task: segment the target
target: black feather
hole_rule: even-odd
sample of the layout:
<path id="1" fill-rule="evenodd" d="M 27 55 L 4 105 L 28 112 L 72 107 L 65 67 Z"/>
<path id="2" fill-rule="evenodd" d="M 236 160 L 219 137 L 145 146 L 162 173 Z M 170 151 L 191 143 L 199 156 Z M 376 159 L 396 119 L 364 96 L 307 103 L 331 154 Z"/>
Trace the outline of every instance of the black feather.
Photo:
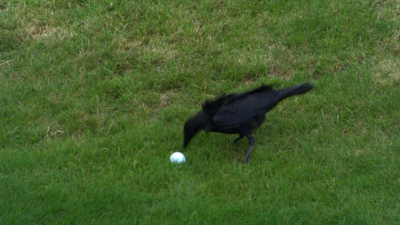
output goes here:
<path id="1" fill-rule="evenodd" d="M 305 83 L 300 85 L 280 90 L 275 90 L 270 86 L 266 86 L 264 85 L 250 91 L 242 93 L 225 94 L 214 100 L 207 100 L 202 106 L 202 110 L 196 116 L 189 118 L 185 124 L 184 133 L 184 147 L 187 147 L 191 139 L 201 130 L 231 134 L 239 134 L 240 136 L 235 141 L 239 140 L 246 135 L 250 145 L 245 161 L 248 162 L 252 150 L 255 143 L 254 137 L 252 135 L 252 131 L 260 126 L 264 122 L 266 113 L 274 108 L 278 103 L 286 98 L 296 95 L 303 94 L 307 92 L 313 88 L 313 84 Z"/>

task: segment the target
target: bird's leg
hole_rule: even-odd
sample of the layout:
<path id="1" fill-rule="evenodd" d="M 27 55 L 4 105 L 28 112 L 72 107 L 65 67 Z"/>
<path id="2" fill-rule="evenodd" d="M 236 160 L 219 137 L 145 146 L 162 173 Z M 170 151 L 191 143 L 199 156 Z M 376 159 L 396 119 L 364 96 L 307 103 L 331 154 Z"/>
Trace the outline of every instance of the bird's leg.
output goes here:
<path id="1" fill-rule="evenodd" d="M 255 144 L 255 140 L 252 134 L 249 134 L 245 136 L 247 137 L 247 138 L 250 145 L 250 146 L 245 158 L 245 163 L 249 163 L 248 162 L 250 158 L 250 155 L 252 151 Z"/>
<path id="2" fill-rule="evenodd" d="M 232 142 L 231 143 L 231 144 L 235 143 L 244 137 L 244 135 L 243 134 L 239 134 L 241 135 Z"/>

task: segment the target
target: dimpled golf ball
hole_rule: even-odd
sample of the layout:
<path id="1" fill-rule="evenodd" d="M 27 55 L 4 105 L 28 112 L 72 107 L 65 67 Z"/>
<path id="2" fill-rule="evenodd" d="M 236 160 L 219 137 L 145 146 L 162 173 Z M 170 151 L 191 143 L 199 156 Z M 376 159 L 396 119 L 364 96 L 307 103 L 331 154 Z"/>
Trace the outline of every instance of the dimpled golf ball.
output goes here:
<path id="1" fill-rule="evenodd" d="M 176 152 L 172 154 L 170 158 L 171 162 L 174 163 L 180 163 L 178 164 L 185 162 L 185 156 L 180 152 Z"/>

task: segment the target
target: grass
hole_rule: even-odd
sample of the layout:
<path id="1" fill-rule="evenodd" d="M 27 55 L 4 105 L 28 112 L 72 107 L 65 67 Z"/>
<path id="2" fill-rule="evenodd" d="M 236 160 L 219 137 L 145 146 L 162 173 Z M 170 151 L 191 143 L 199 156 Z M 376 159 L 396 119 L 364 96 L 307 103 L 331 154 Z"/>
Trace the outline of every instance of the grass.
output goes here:
<path id="1" fill-rule="evenodd" d="M 211 1 L 105 1 L 77 0 L 73 1 L 3 0 L 0 4 L 0 224 L 399 224 L 400 170 L 399 103 L 400 3 L 394 0 L 376 1 Z M 236 136 L 200 133 L 192 142 L 185 154 L 188 162 L 179 166 L 169 163 L 170 153 L 183 150 L 182 128 L 187 117 L 198 111 L 203 101 L 223 93 L 244 91 L 265 83 L 280 89 L 306 81 L 315 84 L 315 89 L 306 95 L 288 99 L 267 115 L 266 123 L 255 133 L 256 146 L 249 164 L 242 164 L 248 145 L 246 141 L 229 144 Z"/>

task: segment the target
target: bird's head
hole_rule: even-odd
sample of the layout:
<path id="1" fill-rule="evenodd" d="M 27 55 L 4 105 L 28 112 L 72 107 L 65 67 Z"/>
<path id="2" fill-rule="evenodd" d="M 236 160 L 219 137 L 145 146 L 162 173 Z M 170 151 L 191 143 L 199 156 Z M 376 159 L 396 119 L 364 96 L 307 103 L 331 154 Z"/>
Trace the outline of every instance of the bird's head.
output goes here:
<path id="1" fill-rule="evenodd" d="M 201 111 L 194 116 L 189 118 L 186 122 L 184 126 L 184 148 L 187 148 L 191 140 L 200 130 L 204 130 L 207 124 L 207 120 L 205 115 L 204 115 L 203 111 Z"/>

